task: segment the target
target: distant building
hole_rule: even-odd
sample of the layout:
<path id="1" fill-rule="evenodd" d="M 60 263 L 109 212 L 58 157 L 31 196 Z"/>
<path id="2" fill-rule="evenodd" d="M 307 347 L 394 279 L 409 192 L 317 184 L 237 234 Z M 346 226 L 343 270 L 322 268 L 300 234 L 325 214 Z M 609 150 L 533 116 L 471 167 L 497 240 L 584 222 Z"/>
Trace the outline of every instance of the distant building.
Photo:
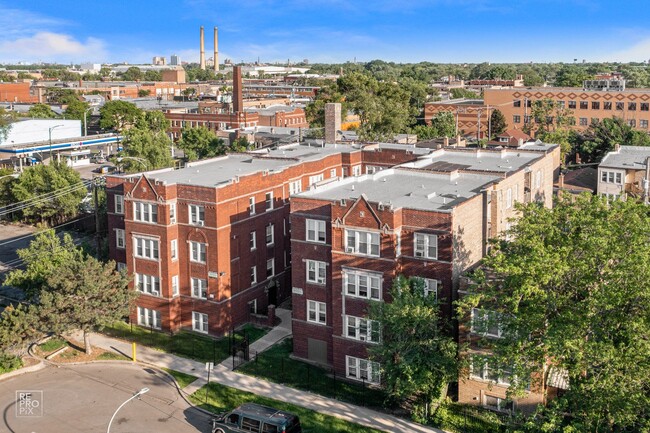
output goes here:
<path id="1" fill-rule="evenodd" d="M 181 64 L 181 59 L 179 55 L 173 54 L 170 58 L 170 65 L 175 66 L 180 66 Z"/>
<path id="2" fill-rule="evenodd" d="M 182 83 L 186 83 L 186 74 L 184 68 L 176 68 L 174 69 L 169 69 L 161 71 L 161 81 L 165 82 Z"/>
<path id="3" fill-rule="evenodd" d="M 522 145 L 527 142 L 534 141 L 529 135 L 522 131 L 517 129 L 508 129 L 503 133 L 497 136 L 495 140 L 488 141 L 487 145 L 495 146 L 514 147 L 518 147 Z"/>
<path id="4" fill-rule="evenodd" d="M 84 71 L 95 72 L 99 72 L 101 69 L 102 65 L 98 63 L 82 63 L 80 66 L 80 70 Z"/>
<path id="5" fill-rule="evenodd" d="M 606 196 L 610 199 L 617 199 L 622 198 L 628 195 L 639 198 L 648 198 L 650 190 L 650 148 L 642 146 L 617 146 L 615 150 L 607 154 L 598 166 L 598 173 L 597 194 Z"/>
<path id="6" fill-rule="evenodd" d="M 488 133 L 489 123 L 488 110 L 481 99 L 454 99 L 454 100 L 425 103 L 424 112 L 424 119 L 427 124 L 430 124 L 432 118 L 441 113 L 448 112 L 452 114 L 456 121 L 457 133 L 464 136 L 480 137 L 481 138 L 487 137 Z"/>
<path id="7" fill-rule="evenodd" d="M 166 58 L 162 56 L 154 56 L 152 60 L 152 64 L 155 65 L 161 66 L 166 65 Z"/>

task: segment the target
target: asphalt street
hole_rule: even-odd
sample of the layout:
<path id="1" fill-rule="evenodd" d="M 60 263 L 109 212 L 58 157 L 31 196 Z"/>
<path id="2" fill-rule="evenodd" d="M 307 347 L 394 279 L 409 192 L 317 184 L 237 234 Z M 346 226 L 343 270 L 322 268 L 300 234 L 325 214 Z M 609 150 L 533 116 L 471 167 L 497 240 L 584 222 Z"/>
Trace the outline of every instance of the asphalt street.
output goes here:
<path id="1" fill-rule="evenodd" d="M 0 382 L 0 432 L 17 433 L 81 433 L 106 432 L 110 419 L 117 408 L 142 388 L 147 387 L 151 391 L 126 404 L 115 417 L 110 432 L 115 433 L 142 433 L 146 432 L 169 433 L 210 432 L 210 417 L 189 405 L 179 394 L 175 386 L 168 377 L 157 370 L 124 362 L 124 364 L 92 364 L 57 367 L 50 366 L 35 373 L 29 373 Z"/>

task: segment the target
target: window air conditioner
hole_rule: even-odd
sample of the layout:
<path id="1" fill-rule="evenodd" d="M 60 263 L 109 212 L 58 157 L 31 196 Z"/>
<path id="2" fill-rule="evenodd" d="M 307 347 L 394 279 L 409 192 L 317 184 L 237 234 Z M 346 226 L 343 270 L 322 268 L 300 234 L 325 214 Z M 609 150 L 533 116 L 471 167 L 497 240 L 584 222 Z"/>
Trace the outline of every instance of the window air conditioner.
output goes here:
<path id="1" fill-rule="evenodd" d="M 366 341 L 366 336 L 364 335 L 360 335 L 359 338 L 360 341 Z"/>
<path id="2" fill-rule="evenodd" d="M 316 281 L 320 284 L 325 284 L 325 280 L 324 278 L 320 278 Z"/>
<path id="3" fill-rule="evenodd" d="M 199 222 L 198 220 L 196 224 L 199 226 L 204 226 L 204 221 L 200 220 Z"/>
<path id="4" fill-rule="evenodd" d="M 423 257 L 424 255 L 425 254 L 421 251 L 416 251 L 415 254 L 416 257 Z"/>
<path id="5" fill-rule="evenodd" d="M 153 291 L 150 293 L 154 296 L 160 296 L 160 293 L 157 291 Z"/>
<path id="6" fill-rule="evenodd" d="M 352 247 L 346 247 L 346 250 L 345 248 L 346 253 L 352 253 L 354 252 L 354 248 Z"/>

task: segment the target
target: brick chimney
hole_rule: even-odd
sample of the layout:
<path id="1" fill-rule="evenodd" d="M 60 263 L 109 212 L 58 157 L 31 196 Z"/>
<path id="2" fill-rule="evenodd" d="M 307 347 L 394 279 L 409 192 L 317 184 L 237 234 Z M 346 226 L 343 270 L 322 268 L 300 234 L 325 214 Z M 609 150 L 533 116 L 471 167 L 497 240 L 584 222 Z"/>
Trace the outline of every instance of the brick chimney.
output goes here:
<path id="1" fill-rule="evenodd" d="M 233 69 L 233 111 L 238 112 L 243 111 L 242 81 L 242 75 L 241 66 L 234 66 Z"/>
<path id="2" fill-rule="evenodd" d="M 325 107 L 325 143 L 336 143 L 339 138 L 339 132 L 337 132 L 341 130 L 341 103 L 327 103 Z"/>

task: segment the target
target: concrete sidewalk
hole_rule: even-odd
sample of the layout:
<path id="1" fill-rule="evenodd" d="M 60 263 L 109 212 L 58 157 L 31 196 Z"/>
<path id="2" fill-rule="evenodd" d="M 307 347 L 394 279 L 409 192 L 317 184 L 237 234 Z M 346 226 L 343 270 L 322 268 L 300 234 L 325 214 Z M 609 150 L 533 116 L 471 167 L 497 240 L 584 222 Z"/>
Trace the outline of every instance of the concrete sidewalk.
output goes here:
<path id="1" fill-rule="evenodd" d="M 216 366 L 211 373 L 210 380 L 229 387 L 300 406 L 322 413 L 387 432 L 403 432 L 442 433 L 444 431 L 427 427 L 386 414 L 310 393 L 235 372 L 223 363 Z M 167 368 L 200 377 L 199 379 L 182 390 L 186 394 L 191 394 L 206 384 L 207 374 L 204 363 L 161 352 L 151 348 L 138 345 L 137 352 L 137 360 L 163 368 Z M 129 357 L 131 353 L 131 343 L 113 338 L 100 334 L 92 334 L 91 341 L 94 346 L 120 353 Z M 259 344 L 259 348 L 271 346 L 274 338 L 283 339 L 288 328 L 290 334 L 290 311 L 288 317 L 283 318 L 284 327 L 281 325 L 273 329 Z M 278 327 L 282 329 L 275 332 Z"/>

